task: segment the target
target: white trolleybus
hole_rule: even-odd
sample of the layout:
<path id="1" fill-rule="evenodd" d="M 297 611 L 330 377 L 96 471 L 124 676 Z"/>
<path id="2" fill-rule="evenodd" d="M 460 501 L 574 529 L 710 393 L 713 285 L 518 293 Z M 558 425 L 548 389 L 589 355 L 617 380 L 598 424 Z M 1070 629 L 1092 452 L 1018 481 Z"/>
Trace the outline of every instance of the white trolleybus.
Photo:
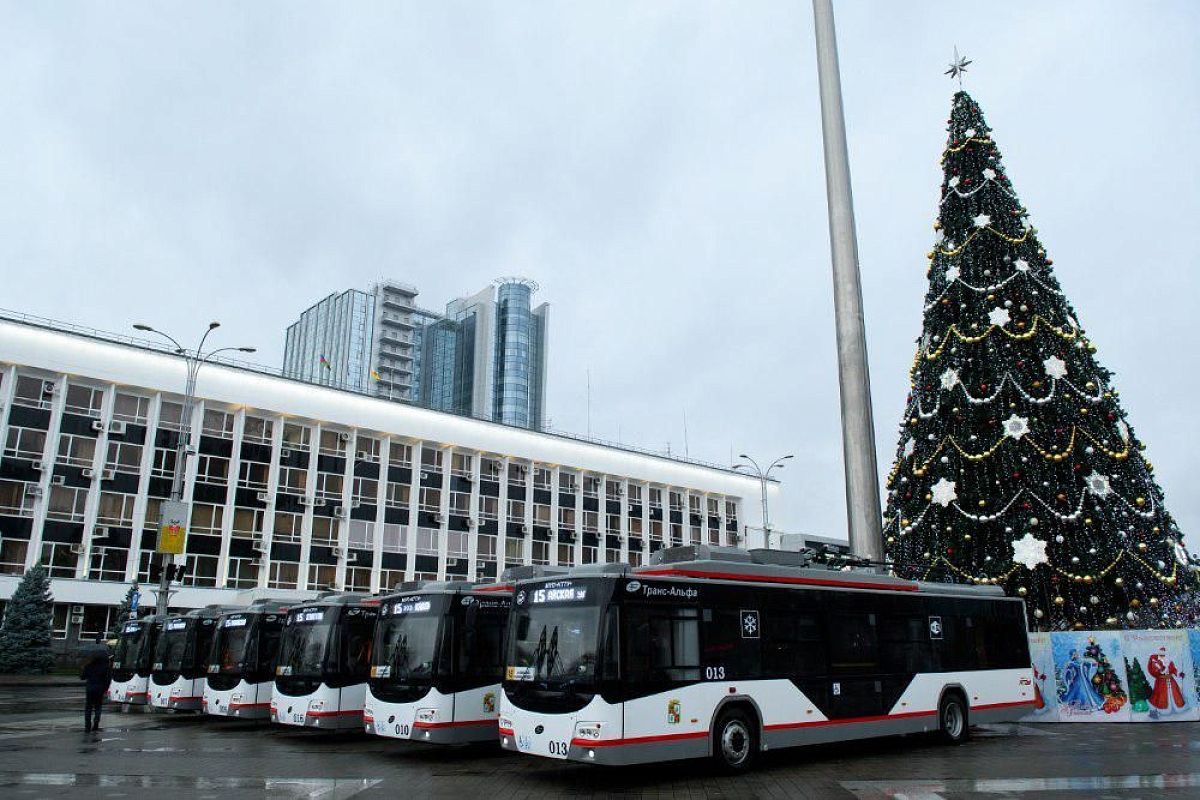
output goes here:
<path id="1" fill-rule="evenodd" d="M 401 591 L 381 599 L 363 721 L 367 732 L 388 737 L 446 744 L 497 740 L 499 685 L 504 669 L 504 638 L 511 602 L 511 586 L 504 583 L 434 582 L 400 586 Z"/>
<path id="2" fill-rule="evenodd" d="M 112 702 L 139 705 L 148 703 L 150 676 L 157 639 L 162 626 L 163 617 L 155 615 L 121 623 L 118 630 L 116 646 L 112 662 L 112 680 L 108 692 L 108 697 Z"/>
<path id="3" fill-rule="evenodd" d="M 1005 598 L 999 588 L 911 582 L 868 572 L 806 568 L 803 554 L 700 546 L 665 548 L 643 569 L 609 565 L 576 568 L 561 578 L 517 582 L 514 591 L 499 731 L 503 748 L 546 757 L 602 764 L 628 764 L 711 756 L 727 770 L 746 770 L 762 750 L 814 743 L 939 730 L 950 742 L 965 740 L 971 723 L 1013 720 L 1027 712 L 1034 699 L 1023 600 Z"/>
<path id="4" fill-rule="evenodd" d="M 222 613 L 231 609 L 218 606 L 209 606 L 183 614 L 168 616 L 157 639 L 149 682 L 149 704 L 155 708 L 183 711 L 199 711 L 202 706 L 206 669 L 217 620 Z"/>
<path id="5" fill-rule="evenodd" d="M 324 729 L 362 729 L 362 715 L 379 601 L 363 594 L 331 594 L 292 607 L 288 610 L 275 671 L 275 680 L 271 703 L 271 720 L 283 724 Z"/>
<path id="6" fill-rule="evenodd" d="M 208 714 L 249 719 L 264 719 L 269 718 L 276 663 L 288 605 L 277 601 L 264 599 L 254 602 L 244 610 L 223 614 L 217 622 L 207 670 L 203 707 Z"/>

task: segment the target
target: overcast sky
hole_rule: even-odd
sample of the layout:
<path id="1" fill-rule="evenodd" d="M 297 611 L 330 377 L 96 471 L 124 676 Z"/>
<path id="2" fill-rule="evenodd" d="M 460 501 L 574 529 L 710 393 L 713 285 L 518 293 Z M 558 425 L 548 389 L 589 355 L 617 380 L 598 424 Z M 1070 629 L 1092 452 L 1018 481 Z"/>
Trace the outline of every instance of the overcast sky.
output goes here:
<path id="1" fill-rule="evenodd" d="M 255 344 L 265 364 L 280 365 L 285 327 L 315 299 L 386 276 L 418 285 L 422 304 L 436 309 L 504 274 L 534 277 L 552 308 L 548 413 L 555 428 L 586 431 L 586 374 L 591 373 L 591 431 L 598 436 L 680 453 L 692 456 L 722 463 L 742 451 L 764 459 L 795 452 L 773 521 L 794 530 L 844 537 L 845 523 L 828 241 L 811 12 L 809 2 L 507 2 L 492 3 L 3 3 L 0 8 L 0 306 L 118 331 L 141 319 L 184 336 L 219 318 L 221 344 Z M 880 2 L 836 2 L 881 471 L 891 466 L 921 312 L 952 82 L 942 74 L 956 44 L 973 61 L 966 84 L 985 110 L 1018 191 L 1149 452 L 1171 508 L 1195 549 L 1200 523 L 1197 345 L 1200 95 L 1200 4 L 1193 2 Z"/>

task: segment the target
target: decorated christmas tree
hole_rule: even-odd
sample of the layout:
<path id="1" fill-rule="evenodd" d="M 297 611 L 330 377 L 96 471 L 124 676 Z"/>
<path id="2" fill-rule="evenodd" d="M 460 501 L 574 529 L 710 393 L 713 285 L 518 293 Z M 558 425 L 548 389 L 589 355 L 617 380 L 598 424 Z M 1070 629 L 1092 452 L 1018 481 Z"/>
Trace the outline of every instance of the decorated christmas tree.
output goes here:
<path id="1" fill-rule="evenodd" d="M 1051 261 L 1008 177 L 980 107 L 965 91 L 954 96 L 933 249 L 930 253 L 923 321 L 894 466 L 887 480 L 886 552 L 897 575 L 918 579 L 998 585 L 1026 599 L 1032 627 L 1045 629 L 1184 626 L 1195 620 L 1194 584 L 1181 534 L 1167 510 L 1140 441 L 1121 406 L 1118 393 L 1053 272 Z"/>
<path id="2" fill-rule="evenodd" d="M 1105 698 L 1103 709 L 1106 713 L 1116 713 L 1127 701 L 1127 697 L 1121 685 L 1120 679 L 1099 644 L 1094 639 L 1090 639 L 1084 651 L 1084 656 L 1093 660 L 1097 663 L 1097 669 L 1091 680 L 1097 692 Z"/>
<path id="3" fill-rule="evenodd" d="M 1149 710 L 1148 699 L 1151 693 L 1148 679 L 1141 666 L 1136 655 L 1131 665 L 1127 657 L 1125 660 L 1126 672 L 1129 684 L 1129 698 L 1131 702 L 1131 707 L 1134 712 L 1144 713 Z"/>
<path id="4" fill-rule="evenodd" d="M 27 571 L 15 590 L 5 610 L 3 623 L 0 627 L 0 673 L 45 673 L 53 666 L 54 658 L 51 648 L 53 613 L 53 601 L 50 593 L 48 573 L 40 563 Z"/>

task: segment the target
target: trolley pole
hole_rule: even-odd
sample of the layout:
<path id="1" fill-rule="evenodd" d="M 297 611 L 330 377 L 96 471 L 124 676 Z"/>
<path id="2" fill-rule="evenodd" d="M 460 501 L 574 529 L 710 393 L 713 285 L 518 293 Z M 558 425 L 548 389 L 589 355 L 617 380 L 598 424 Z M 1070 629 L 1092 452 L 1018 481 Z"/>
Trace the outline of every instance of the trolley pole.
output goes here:
<path id="1" fill-rule="evenodd" d="M 831 0 L 813 0 L 833 277 L 847 507 L 850 550 L 855 554 L 877 562 L 883 560 L 882 523 L 860 276 L 834 20 Z"/>

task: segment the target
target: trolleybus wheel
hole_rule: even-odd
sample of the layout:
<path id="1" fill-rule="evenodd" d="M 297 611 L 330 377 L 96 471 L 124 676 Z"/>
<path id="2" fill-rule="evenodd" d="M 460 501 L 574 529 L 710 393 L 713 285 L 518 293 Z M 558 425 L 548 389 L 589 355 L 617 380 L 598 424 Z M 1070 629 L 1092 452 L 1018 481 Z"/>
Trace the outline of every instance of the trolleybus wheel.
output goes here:
<path id="1" fill-rule="evenodd" d="M 956 691 L 947 691 L 940 703 L 938 712 L 940 734 L 945 741 L 951 744 L 958 744 L 966 741 L 969 735 L 969 728 L 968 711 L 965 701 L 960 693 Z"/>
<path id="2" fill-rule="evenodd" d="M 715 739 L 713 749 L 713 756 L 720 768 L 728 772 L 745 772 L 751 767 L 759 747 L 757 725 L 748 713 L 740 709 L 734 708 L 722 713 L 715 727 Z"/>

